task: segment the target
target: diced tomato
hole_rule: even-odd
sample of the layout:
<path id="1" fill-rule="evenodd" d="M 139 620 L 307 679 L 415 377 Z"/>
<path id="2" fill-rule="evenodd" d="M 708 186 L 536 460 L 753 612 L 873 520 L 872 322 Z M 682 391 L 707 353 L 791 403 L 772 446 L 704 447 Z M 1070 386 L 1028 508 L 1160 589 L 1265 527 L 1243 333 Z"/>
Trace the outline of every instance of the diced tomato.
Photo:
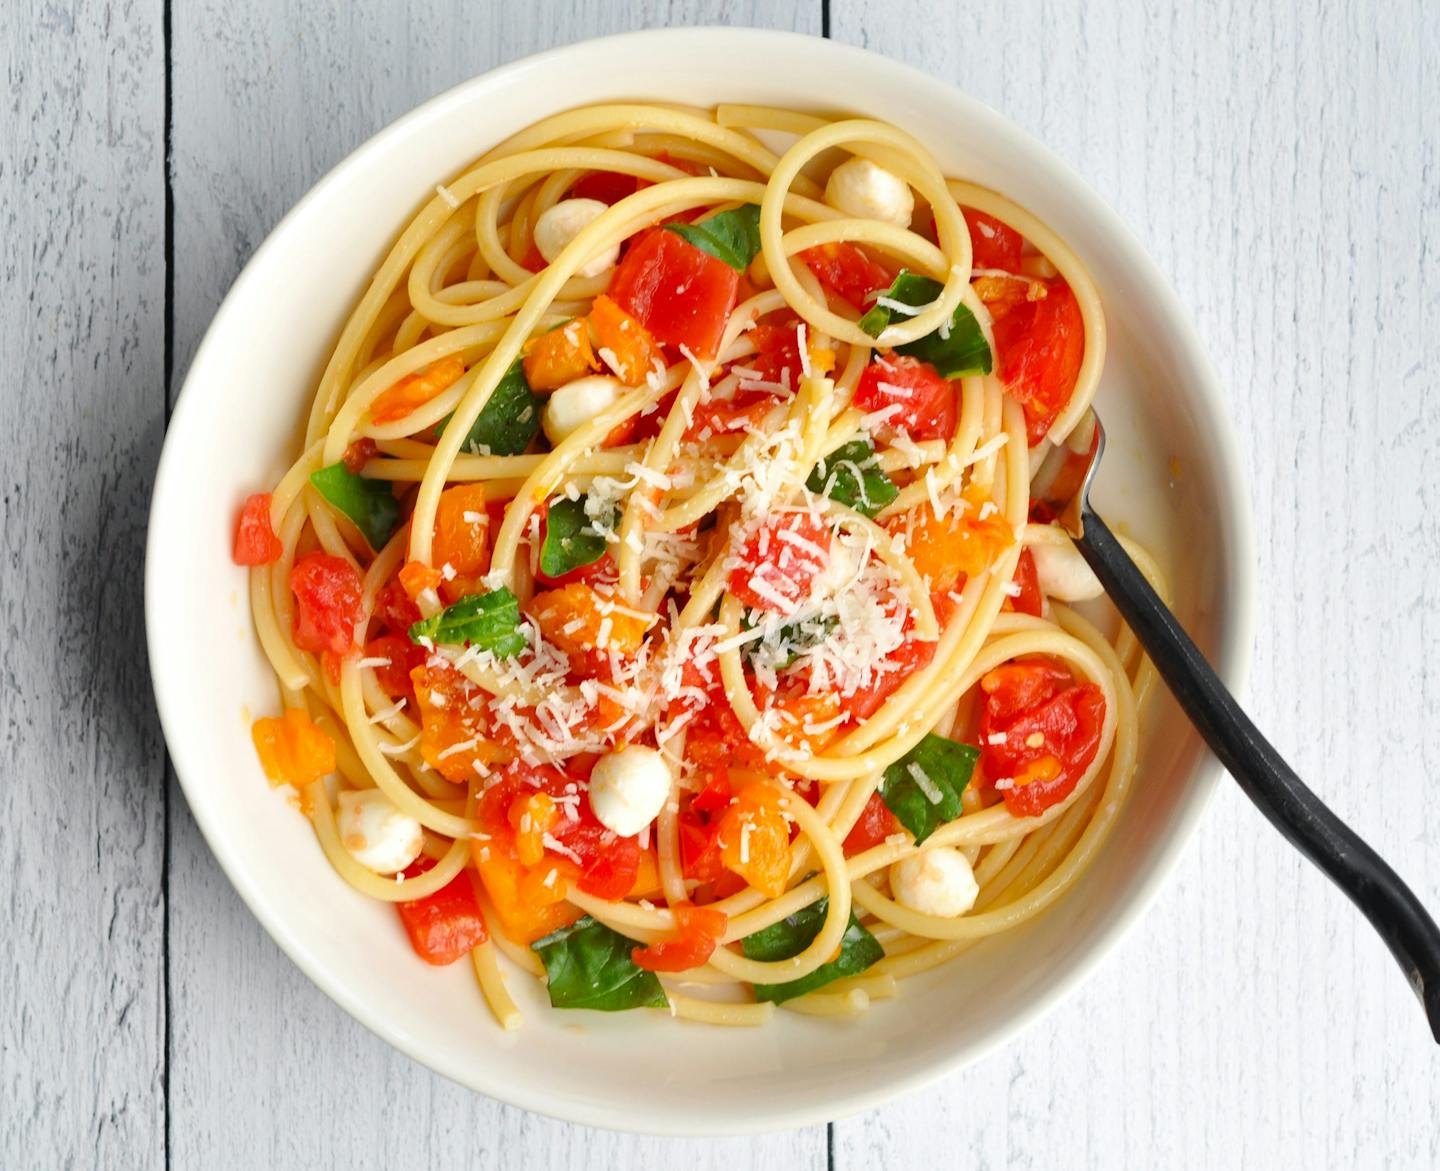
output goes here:
<path id="1" fill-rule="evenodd" d="M 943 592 L 953 590 L 963 580 L 986 571 L 995 560 L 1014 540 L 1014 532 L 997 506 L 978 488 L 967 486 L 962 495 L 960 505 L 948 509 L 943 517 L 936 514 L 932 503 L 926 502 L 889 522 L 890 531 L 905 534 L 907 550 L 918 573 L 927 580 L 932 591 Z"/>
<path id="2" fill-rule="evenodd" d="M 633 655 L 643 643 L 648 624 L 645 617 L 596 591 L 594 587 L 584 582 L 573 583 L 534 595 L 526 608 L 549 642 L 570 654 L 586 655 L 598 651 L 607 656 L 612 651 L 622 655 Z"/>
<path id="3" fill-rule="evenodd" d="M 500 930 L 514 942 L 526 945 L 580 918 L 584 913 L 564 900 L 565 884 L 558 876 L 546 887 L 545 880 L 554 868 L 544 865 L 541 873 L 531 874 L 515 858 L 513 838 L 492 833 L 487 840 L 475 840 L 472 849 L 472 857 L 486 892 L 498 916 Z"/>
<path id="4" fill-rule="evenodd" d="M 756 353 L 737 362 L 736 366 L 755 371 L 759 380 L 785 385 L 792 389 L 798 387 L 804 368 L 799 349 L 799 320 L 794 318 L 777 324 L 761 323 L 748 331 L 748 337 L 756 348 Z M 828 347 L 817 347 L 810 343 L 807 336 L 807 356 L 812 373 L 827 374 L 834 368 L 835 352 Z"/>
<path id="5" fill-rule="evenodd" d="M 663 354 L 646 328 L 608 296 L 602 294 L 595 298 L 587 318 L 597 350 L 605 361 L 613 366 L 616 377 L 627 386 L 641 386 L 659 365 L 664 366 Z"/>
<path id="6" fill-rule="evenodd" d="M 690 244 L 675 232 L 654 229 L 637 238 L 620 263 L 609 286 L 608 295 L 664 345 L 685 346 L 699 359 L 714 358 L 737 295 L 739 275 L 733 268 Z"/>
<path id="7" fill-rule="evenodd" d="M 599 369 L 599 362 L 594 353 L 586 322 L 580 317 L 533 337 L 525 343 L 523 363 L 525 377 L 532 390 L 553 390 Z"/>
<path id="8" fill-rule="evenodd" d="M 831 534 L 823 518 L 803 509 L 773 514 L 747 541 L 738 552 L 738 564 L 728 578 L 728 591 L 749 608 L 790 614 L 809 596 L 814 579 L 827 568 L 830 556 Z"/>
<path id="9" fill-rule="evenodd" d="M 701 882 L 713 882 L 725 872 L 722 859 L 719 839 L 720 825 L 719 818 L 709 822 L 695 813 L 682 812 L 678 819 L 682 872 L 686 879 Z"/>
<path id="10" fill-rule="evenodd" d="M 266 776 L 275 784 L 288 784 L 299 790 L 336 769 L 335 745 L 330 736 L 310 719 L 305 710 L 288 707 L 280 718 L 259 718 L 252 727 L 252 740 Z"/>
<path id="11" fill-rule="evenodd" d="M 466 369 L 461 355 L 449 355 L 404 378 L 378 395 L 371 405 L 371 415 L 376 423 L 386 423 L 400 420 L 447 389 L 463 376 Z"/>
<path id="12" fill-rule="evenodd" d="M 728 916 L 721 911 L 697 906 L 687 901 L 672 904 L 670 908 L 676 922 L 676 931 L 672 936 L 632 951 L 632 958 L 637 965 L 650 971 L 677 972 L 693 969 L 707 962 L 728 926 Z"/>
<path id="13" fill-rule="evenodd" d="M 779 804 L 781 797 L 774 785 L 756 782 L 742 789 L 720 820 L 719 836 L 722 860 L 725 867 L 745 879 L 750 885 L 772 899 L 785 893 L 791 860 L 790 834 L 788 825 Z"/>
<path id="14" fill-rule="evenodd" d="M 395 906 L 415 952 L 427 963 L 441 967 L 454 962 L 488 939 L 486 925 L 476 898 L 471 875 L 463 870 L 438 891 L 421 899 L 399 902 Z M 405 871 L 407 878 L 415 877 L 431 867 L 415 865 Z"/>
<path id="15" fill-rule="evenodd" d="M 437 589 L 443 580 L 443 576 L 438 568 L 418 561 L 410 561 L 405 563 L 397 573 L 397 580 L 411 599 L 417 599 L 426 589 Z"/>
<path id="16" fill-rule="evenodd" d="M 534 867 L 537 874 L 546 871 L 552 863 L 560 866 L 562 873 L 574 876 L 578 888 L 597 897 L 612 900 L 625 897 L 637 883 L 643 854 L 635 837 L 620 837 L 600 824 L 583 795 L 583 786 L 562 771 L 549 766 L 531 766 L 518 762 L 505 767 L 500 779 L 483 795 L 477 815 L 488 833 L 516 840 L 515 827 L 525 812 L 535 813 L 525 805 L 539 792 L 547 796 L 562 813 L 548 825 L 548 833 L 563 849 L 554 851 L 546 844 L 548 862 Z"/>
<path id="17" fill-rule="evenodd" d="M 442 569 L 441 594 L 448 603 L 476 590 L 478 580 L 489 568 L 489 521 L 483 483 L 476 482 L 449 487 L 441 493 L 437 506 L 431 556 L 437 566 L 449 565 L 454 572 L 454 577 L 445 578 Z"/>
<path id="18" fill-rule="evenodd" d="M 368 462 L 378 453 L 378 446 L 374 439 L 367 436 L 351 442 L 344 451 L 341 461 L 349 472 L 359 476 Z"/>
<path id="19" fill-rule="evenodd" d="M 863 720 L 874 714 L 891 694 L 912 675 L 927 665 L 933 657 L 936 643 L 929 641 L 922 641 L 910 636 L 884 661 L 883 668 L 875 671 L 868 686 L 861 687 L 851 695 L 841 697 L 844 708 L 855 721 Z"/>
<path id="20" fill-rule="evenodd" d="M 1098 751 L 1105 715 L 1104 694 L 1095 683 L 1075 684 L 1069 672 L 1044 659 L 1024 659 L 1008 663 L 982 677 L 980 685 L 986 699 L 980 725 L 983 772 L 992 785 L 999 781 L 1009 782 L 1000 790 L 1007 809 L 1018 817 L 1035 816 L 1069 796 Z"/>
<path id="21" fill-rule="evenodd" d="M 547 266 L 547 262 L 533 239 L 520 260 L 520 265 L 533 273 L 541 271 Z"/>
<path id="22" fill-rule="evenodd" d="M 583 175 L 572 185 L 568 194 L 570 198 L 592 199 L 612 206 L 637 190 L 638 177 L 615 172 L 593 171 Z"/>
<path id="23" fill-rule="evenodd" d="M 1043 615 L 1043 598 L 1038 581 L 1038 576 L 1033 556 L 1028 546 L 1021 552 L 1013 580 L 1019 588 L 1019 593 L 1008 601 L 1016 611 L 1038 617 Z"/>
<path id="24" fill-rule="evenodd" d="M 800 251 L 799 256 L 826 288 L 860 311 L 868 309 L 876 294 L 889 288 L 893 278 L 892 273 L 856 246 L 845 242 L 831 242 Z"/>
<path id="25" fill-rule="evenodd" d="M 290 574 L 290 587 L 295 599 L 293 635 L 296 646 L 317 653 L 328 651 L 341 656 L 354 648 L 356 628 L 363 616 L 363 587 L 359 573 L 351 563 L 343 558 L 317 552 L 309 554 L 295 563 Z"/>
<path id="26" fill-rule="evenodd" d="M 884 842 L 890 835 L 899 831 L 899 824 L 878 791 L 871 794 L 857 821 L 843 842 L 843 850 L 847 857 L 856 855 Z"/>
<path id="27" fill-rule="evenodd" d="M 726 775 L 722 773 L 710 778 L 705 788 L 693 797 L 690 803 L 691 810 L 709 817 L 721 812 L 728 806 L 733 795 L 730 783 Z"/>
<path id="28" fill-rule="evenodd" d="M 233 560 L 237 565 L 252 566 L 272 563 L 279 558 L 283 550 L 283 545 L 273 530 L 270 519 L 272 496 L 268 493 L 257 493 L 248 497 L 243 505 L 237 525 L 233 547 Z"/>
<path id="29" fill-rule="evenodd" d="M 1028 437 L 1032 447 L 1042 440 L 1071 397 L 1083 358 L 1085 346 L 1084 324 L 1076 298 L 1064 280 L 1058 277 L 1046 282 L 1047 295 L 1037 300 L 1028 300 L 994 320 L 994 338 L 999 357 L 999 374 L 1008 391 L 1024 408 Z"/>
<path id="30" fill-rule="evenodd" d="M 424 649 L 404 635 L 391 633 L 371 640 L 365 644 L 364 653 L 366 659 L 388 660 L 383 666 L 377 662 L 374 668 L 375 677 L 383 690 L 392 698 L 412 698 L 414 693 L 411 673 L 414 669 L 423 665 L 427 655 Z"/>
<path id="31" fill-rule="evenodd" d="M 973 268 L 998 269 L 1013 272 L 1019 269 L 1024 238 L 1016 231 L 996 218 L 977 210 L 965 208 L 963 214 L 969 230 L 973 248 Z"/>
<path id="32" fill-rule="evenodd" d="M 386 631 L 405 636 L 413 624 L 421 619 L 420 611 L 397 576 L 389 579 L 381 588 L 377 595 L 373 616 Z"/>
<path id="33" fill-rule="evenodd" d="M 957 394 L 954 384 L 940 375 L 932 365 L 912 357 L 889 355 L 873 362 L 861 373 L 854 396 L 854 406 L 867 413 L 898 405 L 900 409 L 886 418 L 885 427 L 906 432 L 913 440 L 952 439 L 958 418 Z"/>
<path id="34" fill-rule="evenodd" d="M 424 661 L 411 670 L 411 680 L 421 723 L 421 757 L 445 779 L 458 784 L 467 782 L 482 774 L 504 754 L 491 737 L 485 718 L 485 695 L 458 671 L 450 667 Z"/>

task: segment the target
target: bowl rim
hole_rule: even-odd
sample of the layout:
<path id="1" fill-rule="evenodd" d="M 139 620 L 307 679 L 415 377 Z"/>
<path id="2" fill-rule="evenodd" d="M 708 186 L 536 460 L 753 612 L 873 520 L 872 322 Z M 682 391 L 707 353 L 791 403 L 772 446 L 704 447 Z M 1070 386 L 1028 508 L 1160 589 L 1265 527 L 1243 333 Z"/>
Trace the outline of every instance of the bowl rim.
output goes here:
<path id="1" fill-rule="evenodd" d="M 269 232 L 225 294 L 192 358 L 171 414 L 151 494 L 146 540 L 144 613 L 150 674 L 163 732 L 177 779 L 206 843 L 234 889 L 271 938 L 316 987 L 373 1034 L 419 1063 L 465 1087 L 495 1100 L 563 1121 L 634 1133 L 679 1136 L 756 1134 L 829 1122 L 863 1112 L 973 1064 L 1010 1041 L 1070 997 L 1145 915 L 1190 845 L 1224 770 L 1208 752 L 1197 760 L 1148 871 L 1135 878 L 1118 913 L 1092 936 L 1080 958 L 1059 973 L 1043 994 L 981 1038 L 919 1068 L 837 1095 L 823 1105 L 778 1110 L 763 1119 L 737 1118 L 732 1125 L 690 1124 L 679 1112 L 620 1117 L 604 1106 L 572 1103 L 562 1112 L 538 1090 L 506 1081 L 501 1073 L 488 1079 L 424 1049 L 333 980 L 300 935 L 266 912 L 244 862 L 206 806 L 201 786 L 186 780 L 202 771 L 170 715 L 167 694 L 184 683 L 158 635 L 157 580 L 163 569 L 155 551 L 165 531 L 164 501 L 174 494 L 175 435 L 183 433 L 192 414 L 202 409 L 197 374 L 269 255 L 283 251 L 307 209 L 344 185 L 361 161 L 487 89 L 504 89 L 511 76 L 541 66 L 562 67 L 568 59 L 605 52 L 617 45 L 644 41 L 660 52 L 717 52 L 716 37 L 728 39 L 727 51 L 776 40 L 844 67 L 884 76 L 917 96 L 963 108 L 966 117 L 1002 135 L 1047 171 L 1079 206 L 1079 217 L 1096 221 L 1125 267 L 1139 274 L 1159 298 L 1158 312 L 1172 325 L 1178 363 L 1190 371 L 1197 427 L 1211 443 L 1221 531 L 1230 545 L 1228 574 L 1216 587 L 1226 606 L 1213 665 L 1232 692 L 1243 699 L 1251 667 L 1254 627 L 1254 538 L 1247 483 L 1218 375 L 1177 292 L 1126 223 L 1074 168 L 1029 131 L 949 82 L 872 51 L 825 38 L 783 30 L 707 25 L 630 31 L 567 43 L 513 60 L 447 88 L 380 129 L 337 163 L 303 195 Z"/>

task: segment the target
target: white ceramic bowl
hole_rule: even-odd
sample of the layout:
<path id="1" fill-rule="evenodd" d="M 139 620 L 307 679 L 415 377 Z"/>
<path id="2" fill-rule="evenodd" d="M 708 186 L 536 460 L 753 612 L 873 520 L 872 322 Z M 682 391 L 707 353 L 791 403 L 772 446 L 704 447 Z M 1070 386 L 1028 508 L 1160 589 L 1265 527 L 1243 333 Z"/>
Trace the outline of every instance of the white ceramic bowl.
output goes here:
<path id="1" fill-rule="evenodd" d="M 586 1124 L 661 1133 L 740 1133 L 815 1123 L 860 1110 L 974 1060 L 1059 1003 L 1145 909 L 1192 833 L 1220 774 L 1167 697 L 1148 710 L 1140 783 L 1100 861 L 1048 915 L 915 982 L 860 1023 L 829 1023 L 782 1013 L 767 1031 L 713 1029 L 653 1015 L 551 1012 L 532 980 L 515 979 L 527 1022 L 517 1034 L 497 1030 L 465 965 L 429 970 L 412 956 L 391 907 L 364 900 L 332 873 L 304 820 L 266 785 L 250 745 L 248 719 L 276 707 L 275 687 L 251 630 L 244 572 L 230 562 L 231 520 L 246 493 L 268 487 L 294 456 L 298 425 L 339 328 L 395 234 L 439 182 L 498 140 L 557 110 L 603 100 L 649 98 L 704 106 L 732 100 L 874 116 L 902 126 L 928 144 L 945 170 L 1008 193 L 1062 233 L 1092 270 L 1107 305 L 1112 342 L 1098 402 L 1111 440 L 1097 497 L 1104 511 L 1151 545 L 1175 573 L 1178 614 L 1233 688 L 1243 682 L 1251 638 L 1251 542 L 1244 487 L 1216 378 L 1172 290 L 1113 212 L 1066 166 L 999 114 L 920 72 L 827 40 L 752 30 L 700 29 L 635 33 L 554 50 L 491 72 L 436 98 L 377 135 L 326 176 L 276 228 L 234 284 L 194 360 L 170 426 L 151 507 L 146 584 L 150 661 L 164 732 L 193 813 L 231 882 L 283 949 L 331 998 L 388 1042 L 454 1080 L 515 1105 Z"/>

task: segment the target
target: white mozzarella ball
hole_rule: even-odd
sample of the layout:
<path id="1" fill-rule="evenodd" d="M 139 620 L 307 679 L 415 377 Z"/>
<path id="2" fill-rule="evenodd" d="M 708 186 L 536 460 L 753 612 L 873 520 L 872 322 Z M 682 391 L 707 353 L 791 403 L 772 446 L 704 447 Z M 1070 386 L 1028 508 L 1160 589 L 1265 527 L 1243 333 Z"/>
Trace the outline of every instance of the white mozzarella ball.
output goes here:
<path id="1" fill-rule="evenodd" d="M 339 796 L 338 829 L 342 846 L 361 865 L 378 874 L 394 874 L 404 869 L 417 859 L 423 846 L 423 832 L 419 822 L 396 807 L 384 793 L 376 788 L 360 791 L 342 791 Z"/>
<path id="2" fill-rule="evenodd" d="M 914 197 L 908 184 L 897 175 L 863 158 L 854 157 L 836 167 L 828 179 L 825 190 L 825 199 L 832 206 L 856 218 L 871 219 L 908 227 L 914 211 Z"/>
<path id="3" fill-rule="evenodd" d="M 953 918 L 964 914 L 973 907 L 979 892 L 971 865 L 963 853 L 952 847 L 932 847 L 894 864 L 890 871 L 891 888 L 898 902 L 916 912 L 939 917 Z"/>
<path id="4" fill-rule="evenodd" d="M 670 769 L 659 752 L 646 746 L 632 745 L 602 757 L 595 765 L 590 779 L 589 803 L 596 817 L 606 828 L 623 837 L 635 836 L 654 820 L 663 807 L 670 793 L 672 778 Z"/>
<path id="5" fill-rule="evenodd" d="M 553 262 L 568 245 L 590 224 L 608 209 L 607 205 L 597 200 L 579 198 L 562 200 L 543 212 L 535 222 L 533 233 L 537 249 L 547 262 Z M 593 277 L 616 265 L 621 245 L 617 242 L 592 257 L 576 271 L 578 276 Z"/>
<path id="6" fill-rule="evenodd" d="M 607 375 L 589 375 L 575 380 L 555 390 L 546 403 L 542 415 L 542 427 L 552 444 L 559 444 L 562 440 L 618 401 L 625 389 L 617 379 Z"/>
<path id="7" fill-rule="evenodd" d="M 1029 546 L 1035 565 L 1038 584 L 1044 594 L 1064 602 L 1084 601 L 1100 596 L 1104 589 L 1080 553 L 1069 540 L 1062 543 L 1036 543 Z"/>

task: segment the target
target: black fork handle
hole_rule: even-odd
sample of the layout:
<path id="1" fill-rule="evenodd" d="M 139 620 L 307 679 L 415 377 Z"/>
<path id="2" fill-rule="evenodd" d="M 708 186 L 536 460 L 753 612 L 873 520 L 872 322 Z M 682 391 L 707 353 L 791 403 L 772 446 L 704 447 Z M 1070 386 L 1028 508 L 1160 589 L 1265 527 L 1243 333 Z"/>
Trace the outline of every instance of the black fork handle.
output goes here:
<path id="1" fill-rule="evenodd" d="M 1216 756 L 1269 821 L 1357 905 L 1390 949 L 1423 1004 L 1434 1039 L 1440 1044 L 1440 930 L 1426 909 L 1389 865 L 1315 796 L 1253 724 L 1101 518 L 1087 505 L 1082 509 L 1083 536 L 1075 543 L 1178 701 Z"/>

